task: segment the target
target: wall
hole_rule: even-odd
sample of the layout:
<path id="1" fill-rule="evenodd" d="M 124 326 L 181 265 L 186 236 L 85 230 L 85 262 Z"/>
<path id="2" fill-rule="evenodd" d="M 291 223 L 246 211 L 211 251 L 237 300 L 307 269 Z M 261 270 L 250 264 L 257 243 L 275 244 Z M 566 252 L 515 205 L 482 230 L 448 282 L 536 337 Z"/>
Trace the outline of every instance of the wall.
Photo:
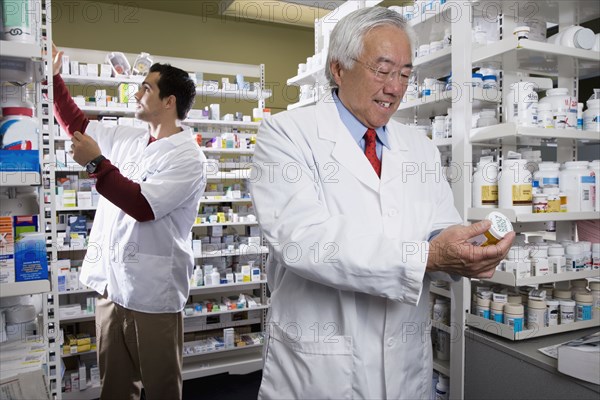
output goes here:
<path id="1" fill-rule="evenodd" d="M 294 87 L 286 87 L 286 80 L 297 74 L 297 64 L 314 53 L 314 29 L 287 25 L 262 23 L 229 18 L 193 16 L 145 9 L 123 5 L 115 5 L 85 1 L 53 1 L 53 38 L 57 46 L 137 53 L 143 51 L 156 55 L 250 64 L 265 64 L 267 86 L 273 89 L 273 97 L 267 100 L 266 106 L 271 108 L 273 113 L 284 110 L 288 104 L 297 101 L 298 90 Z M 225 112 L 240 111 L 247 113 L 255 104 L 244 107 L 237 105 L 224 106 Z M 143 2 L 130 2 L 131 6 L 138 4 L 143 6 Z"/>

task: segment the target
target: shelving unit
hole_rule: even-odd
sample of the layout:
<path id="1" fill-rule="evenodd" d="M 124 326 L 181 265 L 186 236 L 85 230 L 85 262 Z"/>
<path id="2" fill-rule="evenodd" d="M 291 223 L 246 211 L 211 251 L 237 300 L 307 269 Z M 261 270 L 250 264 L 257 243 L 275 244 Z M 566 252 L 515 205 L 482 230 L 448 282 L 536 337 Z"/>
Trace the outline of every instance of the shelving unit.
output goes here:
<path id="1" fill-rule="evenodd" d="M 25 80 L 14 86 L 23 92 L 18 94 L 34 102 L 33 116 L 37 119 L 39 136 L 38 147 L 39 163 L 40 167 L 39 171 L 16 172 L 4 171 L 0 172 L 0 187 L 7 188 L 10 198 L 2 200 L 2 216 L 36 215 L 38 219 L 37 232 L 45 233 L 48 221 L 43 204 L 45 191 L 43 175 L 46 168 L 49 149 L 44 142 L 44 135 L 52 134 L 52 129 L 47 127 L 48 104 L 45 98 L 49 88 L 42 81 L 47 80 L 51 81 L 52 77 L 45 75 L 44 66 L 53 64 L 51 58 L 46 52 L 47 44 L 52 42 L 51 17 L 51 0 L 34 0 L 31 4 L 27 17 L 37 22 L 32 33 L 35 43 L 24 43 L 13 41 L 0 41 L 2 63 L 8 62 L 18 64 L 22 69 Z M 38 327 L 31 339 L 43 344 L 45 351 L 40 376 L 46 380 L 45 385 L 48 390 L 48 399 L 56 392 L 57 382 L 57 360 L 56 356 L 57 346 L 54 314 L 57 310 L 50 293 L 53 287 L 50 273 L 48 279 L 0 283 L 0 298 L 33 295 L 41 297 L 42 313 L 38 317 Z M 16 187 L 34 186 L 37 199 L 23 199 L 17 196 Z M 26 368 L 16 371 L 2 370 L 2 379 L 12 376 L 19 377 L 21 373 L 25 374 Z M 50 248 L 47 248 L 47 259 L 52 260 Z M 30 384 L 40 385 L 39 381 L 30 381 Z M 32 75 L 25 77 L 25 72 L 32 71 Z M 36 368 L 37 362 L 33 362 L 32 368 Z M 27 379 L 38 379 L 32 375 Z"/>
<path id="2" fill-rule="evenodd" d="M 254 330 L 264 331 L 268 299 L 266 295 L 266 276 L 259 281 L 203 286 L 190 288 L 190 296 L 208 299 L 211 295 L 224 296 L 243 293 L 260 298 L 261 306 L 257 307 L 198 314 L 185 316 L 184 332 L 187 338 L 197 332 L 234 327 L 249 327 Z M 264 100 L 271 96 L 271 91 L 265 90 L 264 65 L 231 64 L 153 56 L 154 62 L 166 62 L 188 70 L 217 74 L 233 75 L 240 73 L 251 78 L 258 78 L 256 90 L 225 90 L 199 86 L 196 91 L 197 96 L 205 98 L 228 99 L 243 101 L 257 101 L 259 107 L 264 108 Z M 191 355 L 184 358 L 184 380 L 223 372 L 254 371 L 261 368 L 261 345 Z M 251 245 L 231 251 L 220 249 L 205 251 L 195 261 L 201 264 L 204 260 L 215 263 L 220 258 L 231 264 L 235 259 L 241 262 L 249 258 L 263 270 L 268 249 L 264 244 L 260 246 Z M 261 122 L 215 120 L 188 118 L 182 124 L 211 131 L 232 132 L 245 137 L 256 132 Z M 209 184 L 223 181 L 233 183 L 250 178 L 250 162 L 226 162 L 218 164 L 220 172 L 206 175 Z M 95 85 L 99 88 L 117 86 L 121 83 L 140 83 L 144 77 L 104 78 L 66 75 L 62 77 L 68 85 Z M 234 199 L 221 194 L 207 191 L 207 195 L 201 200 L 201 206 L 215 205 L 222 206 L 230 205 L 249 206 L 253 200 L 246 197 Z M 207 157 L 247 157 L 253 154 L 254 149 L 200 147 Z M 80 107 L 87 115 L 135 116 L 135 107 Z M 107 53 L 80 49 L 62 49 L 74 60 L 91 63 L 102 63 Z M 224 229 L 244 229 L 257 226 L 259 222 L 195 223 L 192 229 L 196 234 L 202 230 L 220 227 Z M 55 257 L 81 260 L 88 246 L 54 246 Z M 54 205 L 46 208 L 56 221 L 57 213 L 95 212 L 96 207 L 58 207 Z M 88 383 L 88 389 L 81 392 L 62 393 L 62 398 L 90 399 L 99 396 L 99 388 L 92 388 Z M 94 321 L 94 315 L 83 313 L 63 318 L 59 322 L 73 326 Z M 75 291 L 55 292 L 55 297 L 62 302 L 71 300 L 71 295 L 94 295 L 94 290 L 80 289 Z M 85 170 L 81 166 L 71 164 L 62 167 L 55 166 L 51 173 L 68 173 L 77 174 Z M 251 313 L 252 317 L 239 320 L 226 320 L 230 316 L 238 313 Z M 211 317 L 226 318 L 222 322 L 206 324 L 206 319 Z M 71 140 L 64 137 L 49 140 L 52 144 Z M 92 351 L 65 357 L 69 358 L 95 353 Z M 53 238 L 57 235 L 56 223 L 54 225 Z M 125 55 L 132 60 L 136 55 Z"/>

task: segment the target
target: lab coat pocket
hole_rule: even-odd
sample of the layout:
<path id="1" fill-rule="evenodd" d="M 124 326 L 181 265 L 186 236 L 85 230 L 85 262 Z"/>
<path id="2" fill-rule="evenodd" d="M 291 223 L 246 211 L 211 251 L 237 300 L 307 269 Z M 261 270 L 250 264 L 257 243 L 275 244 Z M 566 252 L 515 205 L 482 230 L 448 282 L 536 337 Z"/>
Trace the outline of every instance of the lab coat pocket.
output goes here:
<path id="1" fill-rule="evenodd" d="M 353 351 L 352 338 L 347 336 L 303 336 L 297 335 L 299 329 L 291 329 L 286 333 L 278 327 L 274 327 L 269 338 L 261 387 L 259 395 L 259 399 L 348 399 L 352 397 Z"/>
<path id="2" fill-rule="evenodd" d="M 160 256 L 140 253 L 135 255 L 135 258 L 123 263 L 125 275 L 129 281 L 129 290 L 125 291 L 129 296 L 129 304 L 136 308 L 145 309 L 151 309 L 157 312 L 174 312 L 178 310 L 163 309 L 162 304 L 167 305 L 177 304 L 178 301 L 176 292 L 173 285 L 173 263 L 170 256 Z"/>

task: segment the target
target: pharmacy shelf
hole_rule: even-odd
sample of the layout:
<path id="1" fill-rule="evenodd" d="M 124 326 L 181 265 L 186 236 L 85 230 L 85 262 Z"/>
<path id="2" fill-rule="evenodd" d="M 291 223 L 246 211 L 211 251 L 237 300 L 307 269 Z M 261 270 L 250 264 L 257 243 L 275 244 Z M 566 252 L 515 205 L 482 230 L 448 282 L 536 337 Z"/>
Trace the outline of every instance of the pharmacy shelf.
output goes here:
<path id="1" fill-rule="evenodd" d="M 430 285 L 430 292 L 437 295 L 448 298 L 449 300 L 451 297 L 451 291 L 445 288 L 442 288 L 432 285 Z"/>
<path id="2" fill-rule="evenodd" d="M 60 323 L 71 323 L 89 321 L 94 321 L 95 319 L 95 314 L 82 314 L 84 313 L 76 315 L 63 317 L 62 315 L 60 318 Z"/>
<path id="3" fill-rule="evenodd" d="M 253 222 L 235 222 L 215 223 L 206 223 L 194 224 L 193 227 L 207 227 L 224 226 L 222 227 L 229 226 L 253 226 L 258 225 L 258 224 L 257 220 Z"/>
<path id="4" fill-rule="evenodd" d="M 235 199 L 227 198 L 223 196 L 220 196 L 216 197 L 204 198 L 200 200 L 200 204 L 206 204 L 227 203 L 251 203 L 252 199 L 248 197 L 248 198 Z"/>
<path id="5" fill-rule="evenodd" d="M 136 109 L 128 107 L 105 107 L 85 106 L 81 106 L 80 109 L 85 113 L 91 115 L 108 115 L 125 116 L 129 116 L 131 117 L 135 115 Z"/>
<path id="6" fill-rule="evenodd" d="M 450 75 L 451 71 L 451 47 L 447 47 L 425 56 L 414 58 L 413 65 L 420 77 L 429 77 L 431 76 L 439 78 Z"/>
<path id="7" fill-rule="evenodd" d="M 194 316 L 189 318 L 184 326 L 184 333 L 221 329 L 258 324 L 262 324 L 262 318 L 253 318 L 241 320 L 207 324 L 206 321 L 202 321 L 202 323 L 196 324 L 191 324 L 191 319 L 200 317 L 205 316 L 210 316 L 216 313 L 210 313 L 210 314 Z M 236 310 L 236 312 L 241 312 L 255 309 L 246 309 L 244 310 Z"/>
<path id="8" fill-rule="evenodd" d="M 452 138 L 445 138 L 441 139 L 432 139 L 433 143 L 438 147 L 452 146 Z"/>
<path id="9" fill-rule="evenodd" d="M 296 103 L 290 104 L 287 106 L 287 110 L 291 110 L 314 104 L 318 101 L 318 97 L 314 96 L 316 97 L 310 97 L 312 98 L 302 100 Z"/>
<path id="10" fill-rule="evenodd" d="M 313 85 L 316 83 L 324 84 L 326 80 L 325 75 L 325 65 L 323 65 L 310 71 L 307 71 L 303 73 L 293 77 L 287 80 L 287 85 L 292 86 Z"/>
<path id="11" fill-rule="evenodd" d="M 199 148 L 205 153 L 210 154 L 210 153 L 229 154 L 237 154 L 241 155 L 246 154 L 252 154 L 254 153 L 254 149 L 250 149 L 228 148 L 218 148 L 203 147 Z"/>
<path id="12" fill-rule="evenodd" d="M 57 293 L 60 295 L 69 295 L 78 294 L 91 293 L 95 293 L 97 292 L 93 289 L 77 289 L 79 290 L 67 291 L 62 291 Z"/>
<path id="13" fill-rule="evenodd" d="M 259 305 L 259 306 L 251 308 L 236 309 L 219 311 L 213 312 L 209 312 L 195 313 L 191 315 L 184 315 L 184 320 L 186 320 L 201 317 L 205 317 L 219 315 L 230 314 L 251 311 L 268 309 L 271 306 L 267 305 Z"/>
<path id="14" fill-rule="evenodd" d="M 221 250 L 209 252 L 203 252 L 202 256 L 198 257 L 194 257 L 195 259 L 214 258 L 224 257 L 241 256 L 259 255 L 263 254 L 267 254 L 270 252 L 266 246 L 261 246 L 259 251 L 254 250 L 257 248 L 255 246 L 251 246 L 248 250 L 242 251 L 238 249 L 231 252 L 225 250 Z"/>
<path id="15" fill-rule="evenodd" d="M 188 359 L 196 357 L 206 356 L 214 354 L 221 353 L 236 351 L 251 349 L 256 348 L 262 348 L 263 344 L 262 343 L 256 344 L 249 345 L 230 348 L 223 348 L 216 350 L 191 354 L 184 354 L 183 357 L 184 359 Z M 186 342 L 183 346 L 185 347 Z"/>
<path id="16" fill-rule="evenodd" d="M 488 279 L 481 279 L 489 282 L 514 287 L 542 284 L 588 278 L 600 278 L 600 270 L 588 270 L 545 275 L 543 276 L 534 276 L 526 278 L 517 278 L 513 272 L 503 271 L 496 270 L 492 278 Z"/>
<path id="17" fill-rule="evenodd" d="M 434 356 L 433 363 L 433 369 L 438 372 L 444 374 L 442 375 L 449 376 L 450 374 L 450 362 L 447 360 L 442 360 L 436 359 Z"/>
<path id="18" fill-rule="evenodd" d="M 239 169 L 241 170 L 236 170 L 225 172 L 219 172 L 212 174 L 208 174 L 205 176 L 207 180 L 238 180 L 249 179 L 251 175 L 251 169 Z"/>
<path id="19" fill-rule="evenodd" d="M 84 355 L 90 354 L 94 354 L 97 352 L 94 348 L 94 350 L 91 350 L 83 352 L 71 353 L 67 354 L 61 353 L 61 358 L 67 358 Z"/>
<path id="20" fill-rule="evenodd" d="M 255 101 L 260 99 L 263 100 L 271 97 L 272 93 L 269 89 L 260 91 L 254 90 L 229 90 L 219 89 L 212 87 L 202 87 L 198 86 L 196 89 L 196 96 L 228 98 L 232 98 Z M 141 84 L 144 80 L 144 76 L 101 77 L 93 76 L 67 75 L 63 75 L 62 78 L 67 83 L 82 85 L 113 86 L 117 86 L 122 83 L 131 84 Z"/>
<path id="21" fill-rule="evenodd" d="M 515 341 L 528 339 L 543 336 L 589 328 L 600 327 L 600 316 L 597 316 L 591 320 L 585 321 L 579 321 L 568 324 L 560 324 L 555 326 L 539 328 L 535 330 L 525 330 L 515 333 L 511 326 L 481 317 L 477 315 L 467 314 L 466 323 L 468 326 L 482 330 L 507 339 Z"/>
<path id="22" fill-rule="evenodd" d="M 233 290 L 251 290 L 260 288 L 260 284 L 267 284 L 267 279 L 263 279 L 259 281 L 250 282 L 232 283 L 216 285 L 195 287 L 190 287 L 190 295 L 207 294 L 227 292 L 231 292 Z"/>
<path id="23" fill-rule="evenodd" d="M 42 48 L 38 44 L 32 43 L 25 43 L 14 41 L 8 41 L 0 40 L 0 48 L 2 53 L 2 57 L 25 58 L 23 59 L 42 58 Z"/>
<path id="24" fill-rule="evenodd" d="M 470 143 L 487 142 L 497 140 L 506 145 L 511 145 L 520 144 L 523 138 L 537 138 L 550 140 L 554 142 L 557 139 L 571 139 L 575 141 L 581 141 L 596 142 L 600 141 L 600 132 L 590 131 L 580 131 L 573 129 L 551 129 L 519 126 L 515 123 L 510 122 L 479 128 L 471 129 Z"/>
<path id="25" fill-rule="evenodd" d="M 0 287 L 0 298 L 5 297 L 26 295 L 44 293 L 50 291 L 50 280 L 36 280 L 34 281 L 19 282 L 9 283 L 2 283 Z"/>
<path id="26" fill-rule="evenodd" d="M 183 380 L 195 379 L 212 375 L 227 373 L 233 375 L 243 375 L 260 370 L 263 364 L 262 355 L 262 351 L 256 351 L 245 354 L 238 354 L 238 352 L 231 352 L 229 356 L 225 357 L 221 357 L 211 360 L 200 359 L 195 362 L 188 362 L 184 363 L 182 373 Z"/>
<path id="27" fill-rule="evenodd" d="M 86 390 L 82 391 L 62 392 L 61 394 L 63 400 L 91 400 L 100 398 L 101 386 L 92 386 L 88 380 L 88 382 Z"/>
<path id="28" fill-rule="evenodd" d="M 473 49 L 472 58 L 473 63 L 478 63 L 484 61 L 500 61 L 513 51 L 518 69 L 540 74 L 552 76 L 558 75 L 558 65 L 569 65 L 576 59 L 578 67 L 579 80 L 599 76 L 600 72 L 598 65 L 600 55 L 598 51 L 578 49 L 549 43 L 525 39 L 517 40 L 516 36 L 512 35 L 503 40 Z"/>
<path id="29" fill-rule="evenodd" d="M 56 210 L 58 212 L 81 211 L 92 211 L 97 209 L 97 207 L 93 206 L 91 207 L 57 207 Z"/>
<path id="30" fill-rule="evenodd" d="M 432 320 L 431 323 L 432 323 L 432 327 L 450 334 L 452 334 L 452 328 L 449 326 L 441 322 Z"/>
<path id="31" fill-rule="evenodd" d="M 232 98 L 241 100 L 254 101 L 269 99 L 272 95 L 272 91 L 268 90 L 257 91 L 255 90 L 231 90 L 217 89 L 206 87 L 196 87 L 196 95 L 201 96 L 217 98 Z"/>
<path id="32" fill-rule="evenodd" d="M 490 212 L 495 211 L 499 212 L 506 216 L 512 223 L 523 222 L 537 222 L 560 221 L 572 221 L 587 220 L 600 219 L 600 211 L 590 212 L 576 212 L 554 213 L 538 213 L 516 214 L 514 210 L 510 209 L 492 208 L 468 208 L 467 219 L 473 221 L 483 220 Z"/>
<path id="33" fill-rule="evenodd" d="M 67 246 L 57 245 L 57 251 L 60 252 L 79 251 L 86 251 L 88 247 L 87 246 L 79 247 L 75 247 Z"/>
<path id="34" fill-rule="evenodd" d="M 68 164 L 65 166 L 56 166 L 55 171 L 58 172 L 84 172 L 86 171 L 85 167 L 82 166 L 78 164 L 76 164 L 70 163 L 72 164 Z"/>
<path id="35" fill-rule="evenodd" d="M 457 99 L 465 95 L 470 95 L 470 103 L 477 108 L 486 108 L 495 107 L 501 100 L 501 95 L 499 91 L 494 89 L 470 88 L 471 90 L 464 89 L 454 86 L 452 90 L 440 92 L 436 92 L 429 96 L 425 96 L 411 101 L 403 101 L 394 115 L 396 117 L 403 117 L 412 116 L 416 112 L 420 118 L 429 117 L 446 114 L 448 110 Z"/>
<path id="36" fill-rule="evenodd" d="M 0 171 L 0 187 L 15 186 L 39 186 L 41 183 L 41 178 L 40 173 L 36 172 L 10 172 Z"/>
<path id="37" fill-rule="evenodd" d="M 188 118 L 182 122 L 187 125 L 198 126 L 217 126 L 221 127 L 225 126 L 232 127 L 248 128 L 257 129 L 260 125 L 261 122 L 254 122 L 232 121 L 214 120 L 202 119 L 198 119 Z"/>
<path id="38" fill-rule="evenodd" d="M 75 75 L 67 75 L 61 74 L 62 79 L 66 83 L 82 85 L 86 84 L 100 86 L 117 86 L 120 84 L 139 84 L 143 82 L 145 77 L 143 76 L 128 76 L 106 77 L 91 76 Z"/>

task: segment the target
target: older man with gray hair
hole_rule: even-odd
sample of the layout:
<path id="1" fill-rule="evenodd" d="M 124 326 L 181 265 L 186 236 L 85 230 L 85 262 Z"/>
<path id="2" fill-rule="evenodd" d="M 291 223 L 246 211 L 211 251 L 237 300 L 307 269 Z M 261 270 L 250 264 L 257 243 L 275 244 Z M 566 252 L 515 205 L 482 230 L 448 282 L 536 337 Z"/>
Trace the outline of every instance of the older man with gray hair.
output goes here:
<path id="1" fill-rule="evenodd" d="M 327 63 L 327 74 L 333 87 L 331 95 L 316 105 L 278 114 L 261 124 L 255 156 L 256 179 L 251 184 L 252 196 L 262 229 L 270 244 L 267 272 L 272 296 L 262 382 L 259 397 L 263 399 L 322 399 L 326 398 L 405 399 L 429 399 L 432 370 L 429 311 L 429 284 L 431 279 L 467 277 L 489 277 L 510 247 L 514 234 L 510 234 L 496 245 L 483 248 L 473 246 L 467 241 L 490 228 L 489 221 L 465 227 L 454 206 L 450 185 L 435 170 L 440 168 L 440 156 L 436 147 L 414 129 L 391 120 L 406 90 L 412 70 L 412 47 L 406 22 L 397 12 L 374 6 L 356 11 L 339 21 L 332 33 Z"/>

